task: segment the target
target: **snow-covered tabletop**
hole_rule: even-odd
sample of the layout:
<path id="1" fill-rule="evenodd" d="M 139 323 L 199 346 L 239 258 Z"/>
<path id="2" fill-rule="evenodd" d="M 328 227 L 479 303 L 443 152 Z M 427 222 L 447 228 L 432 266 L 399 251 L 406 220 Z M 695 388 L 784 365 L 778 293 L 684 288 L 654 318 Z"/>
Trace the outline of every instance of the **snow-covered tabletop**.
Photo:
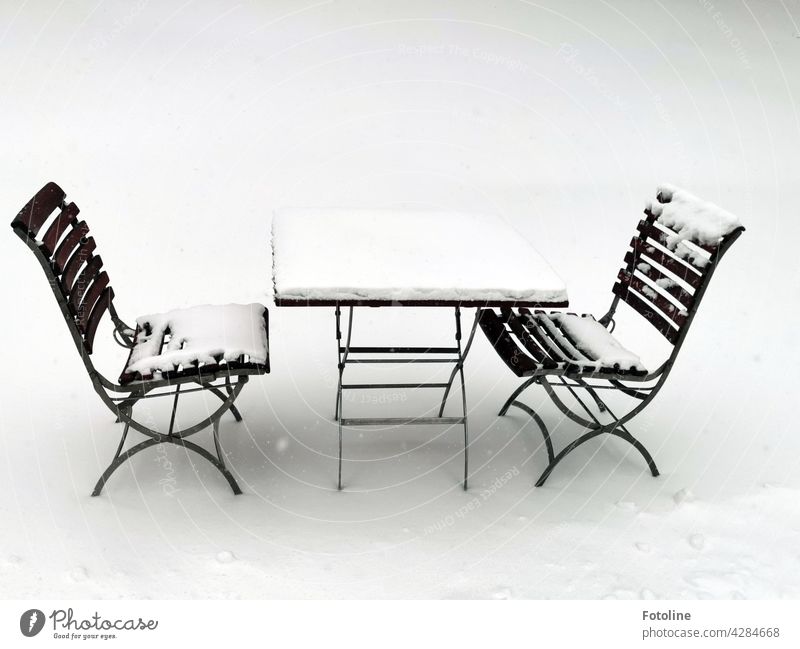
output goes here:
<path id="1" fill-rule="evenodd" d="M 276 304 L 280 306 L 381 305 L 473 305 L 567 306 L 567 295 L 564 283 L 529 241 L 500 217 L 476 213 L 402 209 L 286 208 L 275 211 L 272 228 L 273 272 Z"/>

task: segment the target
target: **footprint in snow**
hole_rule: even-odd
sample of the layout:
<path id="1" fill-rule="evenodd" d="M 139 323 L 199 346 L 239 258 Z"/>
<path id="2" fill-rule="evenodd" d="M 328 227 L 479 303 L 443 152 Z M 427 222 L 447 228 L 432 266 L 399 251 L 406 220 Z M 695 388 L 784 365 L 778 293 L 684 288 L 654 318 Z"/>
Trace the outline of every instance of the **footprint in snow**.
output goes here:
<path id="1" fill-rule="evenodd" d="M 688 541 L 690 546 L 697 550 L 701 550 L 704 549 L 706 542 L 705 537 L 701 534 L 693 534 L 689 537 Z"/>
<path id="2" fill-rule="evenodd" d="M 499 600 L 507 600 L 512 599 L 511 589 L 507 588 L 502 588 L 492 593 L 492 599 Z"/>
<path id="3" fill-rule="evenodd" d="M 216 556 L 217 561 L 222 564 L 226 564 L 234 562 L 236 559 L 235 555 L 231 552 L 226 550 L 227 551 L 220 551 Z"/>
<path id="4" fill-rule="evenodd" d="M 89 579 L 89 575 L 87 569 L 81 566 L 79 566 L 72 569 L 69 573 L 69 577 L 72 581 L 77 583 L 85 581 Z"/>
<path id="5" fill-rule="evenodd" d="M 4 564 L 9 567 L 18 568 L 24 563 L 24 559 L 17 555 L 13 554 L 9 555 Z"/>
<path id="6" fill-rule="evenodd" d="M 635 545 L 636 549 L 644 553 L 647 553 L 651 551 L 651 547 L 648 543 L 640 542 L 636 542 Z"/>

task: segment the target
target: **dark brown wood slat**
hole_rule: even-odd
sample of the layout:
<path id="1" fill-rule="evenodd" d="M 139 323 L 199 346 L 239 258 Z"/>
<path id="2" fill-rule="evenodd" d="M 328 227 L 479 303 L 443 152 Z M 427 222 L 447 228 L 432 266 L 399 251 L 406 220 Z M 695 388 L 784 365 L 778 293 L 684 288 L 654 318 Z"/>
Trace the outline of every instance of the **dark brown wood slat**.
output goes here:
<path id="1" fill-rule="evenodd" d="M 678 258 L 668 254 L 656 248 L 640 238 L 636 237 L 631 240 L 631 246 L 636 257 L 647 263 L 655 262 L 667 270 L 686 283 L 694 289 L 698 289 L 702 283 L 702 276 L 701 271 Z"/>
<path id="2" fill-rule="evenodd" d="M 657 227 L 664 230 L 669 235 L 679 237 L 679 235 L 670 227 L 659 221 L 659 217 L 653 214 L 649 209 L 645 209 L 644 213 L 646 214 L 645 222 L 652 225 L 657 223 Z M 691 240 L 690 240 L 693 244 L 711 254 L 715 253 L 721 241 L 716 244 L 705 244 Z M 664 204 L 664 201 L 658 201 Z M 640 226 L 643 224 L 640 221 Z"/>
<path id="3" fill-rule="evenodd" d="M 686 315 L 681 313 L 679 307 L 657 292 L 656 288 L 628 271 L 621 269 L 618 274 L 618 278 L 623 284 L 627 284 L 639 293 L 646 302 L 650 302 L 672 320 L 679 329 L 686 322 Z"/>
<path id="4" fill-rule="evenodd" d="M 77 217 L 79 210 L 75 203 L 71 203 L 65 206 L 52 222 L 42 240 L 41 249 L 47 257 L 52 257 L 58 242 L 66 231 L 77 222 Z"/>
<path id="5" fill-rule="evenodd" d="M 523 320 L 526 326 L 526 329 L 556 363 L 569 363 L 571 360 L 568 354 L 562 348 L 536 320 L 537 312 L 532 314 L 528 312 Z"/>
<path id="6" fill-rule="evenodd" d="M 104 290 L 109 283 L 109 278 L 107 273 L 103 271 L 96 277 L 87 291 L 80 305 L 76 310 L 79 328 L 84 332 L 88 321 L 88 319 L 94 306 Z"/>
<path id="7" fill-rule="evenodd" d="M 581 342 L 574 337 L 564 328 L 562 319 L 560 318 L 556 319 L 550 318 L 550 320 L 564 338 L 579 351 L 590 361 L 597 361 L 596 355 L 592 351 L 585 348 L 581 343 Z M 580 317 L 589 317 L 587 316 L 577 316 Z"/>
<path id="8" fill-rule="evenodd" d="M 49 182 L 24 206 L 11 223 L 12 227 L 23 228 L 30 238 L 35 238 L 44 223 L 48 218 L 63 202 L 66 194 L 56 183 Z"/>
<path id="9" fill-rule="evenodd" d="M 677 281 L 663 273 L 657 268 L 641 257 L 637 258 L 630 249 L 626 254 L 624 261 L 627 265 L 627 269 L 631 272 L 636 271 L 646 276 L 654 282 L 666 280 L 672 283 L 667 286 L 660 286 L 660 288 L 674 297 L 688 310 L 694 302 L 694 296 L 677 283 Z M 642 264 L 646 265 L 646 269 L 639 268 Z"/>
<path id="10" fill-rule="evenodd" d="M 99 256 L 92 256 L 87 262 L 83 270 L 79 275 L 73 286 L 69 296 L 69 304 L 73 313 L 77 313 L 79 307 L 84 296 L 88 290 L 91 284 L 100 272 L 103 263 L 101 257 Z"/>
<path id="11" fill-rule="evenodd" d="M 673 344 L 677 341 L 678 333 L 676 329 L 649 304 L 642 299 L 625 285 L 618 282 L 614 286 L 612 291 L 647 320 L 653 326 L 668 340 Z"/>
<path id="12" fill-rule="evenodd" d="M 91 256 L 96 247 L 93 237 L 89 237 L 77 248 L 70 258 L 65 267 L 61 280 L 61 287 L 68 296 L 71 292 L 74 281 L 83 265 Z"/>
<path id="13" fill-rule="evenodd" d="M 501 358 L 516 375 L 521 377 L 534 372 L 538 369 L 538 365 L 514 342 L 499 316 L 492 309 L 483 309 L 479 315 L 479 323 L 484 333 Z"/>
<path id="14" fill-rule="evenodd" d="M 502 308 L 501 312 L 511 331 L 522 344 L 531 356 L 546 367 L 556 367 L 556 364 L 551 360 L 546 352 L 533 339 L 528 333 L 525 327 L 518 316 L 514 314 L 510 308 Z"/>
<path id="15" fill-rule="evenodd" d="M 642 219 L 637 226 L 637 230 L 645 237 L 653 240 L 666 248 L 677 257 L 668 244 L 668 238 L 672 236 L 677 237 L 680 241 L 680 236 L 665 226 L 654 223 L 649 223 Z M 716 252 L 716 247 L 698 243 L 690 239 L 686 239 L 683 243 L 692 245 L 703 250 L 711 255 Z M 691 264 L 696 267 L 702 268 L 700 265 Z M 691 263 L 687 259 L 687 263 Z"/>
<path id="16" fill-rule="evenodd" d="M 598 367 L 598 368 L 587 366 L 582 369 L 583 372 L 590 372 L 593 374 L 609 374 L 617 376 L 634 376 L 639 377 L 647 375 L 647 370 L 639 370 L 617 367 Z M 567 340 L 584 354 L 588 358 L 596 362 L 598 360 L 590 350 L 586 349 L 582 342 L 571 335 L 563 326 L 563 321 L 551 320 Z M 596 321 L 592 316 L 583 316 L 582 314 L 581 318 L 586 317 Z"/>
<path id="17" fill-rule="evenodd" d="M 108 309 L 114 296 L 113 290 L 109 285 L 103 291 L 100 297 L 94 306 L 88 318 L 87 323 L 84 329 L 84 347 L 87 353 L 91 354 L 93 350 L 93 343 L 96 332 L 103 315 Z"/>
<path id="18" fill-rule="evenodd" d="M 70 256 L 74 250 L 88 234 L 89 230 L 88 226 L 85 221 L 81 221 L 74 226 L 72 230 L 68 233 L 55 252 L 53 260 L 53 269 L 56 274 L 62 273 Z"/>
<path id="19" fill-rule="evenodd" d="M 565 361 L 579 363 L 582 359 L 576 357 L 572 350 L 565 346 L 563 341 L 559 339 L 560 329 L 552 320 L 547 313 L 540 312 L 536 312 L 535 316 L 535 320 L 542 334 L 547 337 L 563 356 Z M 582 353 L 576 349 L 577 354 L 581 357 Z M 550 324 L 552 329 L 546 325 Z M 570 341 L 565 341 L 568 345 Z"/>

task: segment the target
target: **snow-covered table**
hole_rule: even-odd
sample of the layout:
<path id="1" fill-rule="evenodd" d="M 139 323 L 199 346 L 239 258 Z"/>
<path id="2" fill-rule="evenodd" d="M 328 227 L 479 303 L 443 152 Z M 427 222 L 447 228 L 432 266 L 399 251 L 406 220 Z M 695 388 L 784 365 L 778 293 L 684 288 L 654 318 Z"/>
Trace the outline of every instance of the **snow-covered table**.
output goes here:
<path id="1" fill-rule="evenodd" d="M 467 485 L 468 427 L 463 365 L 476 331 L 477 314 L 466 344 L 462 346 L 461 307 L 567 307 L 566 286 L 535 248 L 502 218 L 484 214 L 402 209 L 286 208 L 275 212 L 272 229 L 273 275 L 276 306 L 335 306 L 339 377 L 335 417 L 339 423 L 339 489 L 342 475 L 342 426 L 409 424 L 464 425 L 464 489 Z M 455 345 L 451 347 L 358 347 L 352 345 L 353 308 L 359 306 L 423 306 L 450 307 L 455 309 Z M 445 391 L 436 417 L 386 418 L 345 418 L 342 413 L 343 389 L 439 388 Z M 447 383 L 343 383 L 343 373 L 347 363 L 451 363 L 453 367 Z M 456 376 L 461 377 L 462 416 L 443 417 L 447 399 Z M 349 307 L 346 335 L 342 336 L 341 307 Z"/>
<path id="2" fill-rule="evenodd" d="M 280 306 L 354 306 L 362 305 L 459 306 L 566 306 L 566 289 L 563 282 L 533 246 L 503 219 L 492 215 L 421 210 L 390 210 L 289 208 L 276 211 L 273 223 L 273 267 L 276 304 Z"/>

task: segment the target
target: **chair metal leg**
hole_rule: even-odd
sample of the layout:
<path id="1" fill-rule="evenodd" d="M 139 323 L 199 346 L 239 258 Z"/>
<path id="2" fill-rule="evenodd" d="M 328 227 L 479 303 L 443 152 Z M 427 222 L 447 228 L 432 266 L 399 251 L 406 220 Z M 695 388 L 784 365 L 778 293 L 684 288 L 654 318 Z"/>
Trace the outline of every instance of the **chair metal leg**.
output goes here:
<path id="1" fill-rule="evenodd" d="M 226 479 L 235 495 L 240 495 L 242 492 L 232 474 L 228 471 L 223 462 L 201 447 L 187 440 L 168 436 L 164 436 L 160 438 L 150 438 L 136 445 L 124 453 L 117 455 L 98 481 L 92 494 L 93 497 L 99 496 L 104 486 L 113 473 L 124 463 L 139 452 L 156 445 L 170 443 L 189 449 L 200 455 L 218 469 Z"/>
<path id="2" fill-rule="evenodd" d="M 660 474 L 653 458 L 644 445 L 635 438 L 626 430 L 621 430 L 618 428 L 610 432 L 614 435 L 628 442 L 636 448 L 645 460 L 653 477 L 658 477 Z"/>
<path id="3" fill-rule="evenodd" d="M 238 484 L 232 475 L 222 463 L 216 459 L 213 455 L 203 448 L 187 440 L 179 440 L 172 442 L 191 450 L 200 455 L 214 465 L 226 479 L 235 495 L 241 495 L 242 492 Z"/>
<path id="4" fill-rule="evenodd" d="M 212 434 L 216 452 L 220 464 L 221 464 L 224 468 L 225 464 L 221 447 L 219 437 L 219 419 L 215 419 L 212 423 Z"/>
<path id="5" fill-rule="evenodd" d="M 125 425 L 122 436 L 113 459 L 96 484 L 92 496 L 98 496 L 113 473 L 126 461 L 143 450 L 155 445 L 170 443 L 192 450 L 210 462 L 222 473 L 236 495 L 243 493 L 232 475 L 226 468 L 219 438 L 219 427 L 221 418 L 227 410 L 234 410 L 233 403 L 244 385 L 241 376 L 238 385 L 226 387 L 227 395 L 212 386 L 205 386 L 223 400 L 223 404 L 207 418 L 194 425 L 179 431 L 174 430 L 178 400 L 181 392 L 178 384 L 174 397 L 168 430 L 166 434 L 153 429 L 132 418 L 133 397 L 123 404 L 129 402 L 126 408 L 118 408 L 117 411 Z M 196 444 L 187 441 L 186 437 L 206 428 L 211 425 L 217 457 Z M 132 447 L 128 451 L 122 452 L 128 433 L 131 427 L 149 438 Z"/>
<path id="6" fill-rule="evenodd" d="M 518 396 L 532 384 L 537 381 L 538 377 L 531 377 L 520 385 L 509 397 L 499 411 L 498 416 L 504 416 L 507 412 L 509 408 L 516 400 Z"/>
<path id="7" fill-rule="evenodd" d="M 647 463 L 652 475 L 657 478 L 659 473 L 653 458 L 642 444 L 634 438 L 624 425 L 625 417 L 621 418 L 616 416 L 591 387 L 580 381 L 578 387 L 584 387 L 598 403 L 603 405 L 603 410 L 613 417 L 614 421 L 608 424 L 601 425 L 599 421 L 574 390 L 564 379 L 560 378 L 562 384 L 566 386 L 570 392 L 593 421 L 593 426 L 587 426 L 591 430 L 563 449 L 555 458 L 551 460 L 547 468 L 535 485 L 542 486 L 556 465 L 570 452 L 583 443 L 601 434 L 607 433 L 625 440 L 635 447 L 643 457 Z M 551 389 L 547 392 L 556 403 L 564 411 L 565 405 L 559 399 L 558 401 Z M 578 416 L 573 414 L 572 419 L 579 420 Z M 545 388 L 549 386 L 545 382 Z"/>
<path id="8" fill-rule="evenodd" d="M 514 401 L 510 404 L 526 412 L 537 424 L 543 436 L 548 455 L 548 461 L 553 463 L 554 457 L 554 450 L 551 438 L 548 430 L 541 417 L 531 408 L 522 402 Z"/>
<path id="9" fill-rule="evenodd" d="M 134 446 L 123 454 L 118 453 L 98 481 L 92 493 L 93 497 L 99 496 L 105 484 L 116 469 L 133 456 L 138 453 L 152 446 L 162 443 L 160 439 L 152 438 L 144 441 Z"/>
<path id="10" fill-rule="evenodd" d="M 554 469 L 560 462 L 563 458 L 576 448 L 586 442 L 602 434 L 603 430 L 591 430 L 580 437 L 568 445 L 551 461 L 536 483 L 536 487 L 542 486 Z"/>
<path id="11" fill-rule="evenodd" d="M 209 390 L 224 402 L 227 400 L 230 395 L 225 395 L 220 389 L 213 387 L 209 388 Z M 229 410 L 233 415 L 237 422 L 242 422 L 242 417 L 239 411 L 235 405 L 231 405 Z"/>

